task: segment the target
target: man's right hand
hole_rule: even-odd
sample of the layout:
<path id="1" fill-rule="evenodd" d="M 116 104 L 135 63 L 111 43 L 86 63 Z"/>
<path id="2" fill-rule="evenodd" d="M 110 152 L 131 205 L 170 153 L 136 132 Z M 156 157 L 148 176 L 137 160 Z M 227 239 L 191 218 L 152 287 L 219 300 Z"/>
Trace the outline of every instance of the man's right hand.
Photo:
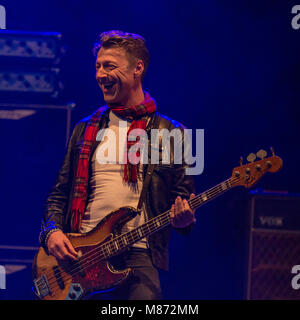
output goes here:
<path id="1" fill-rule="evenodd" d="M 69 240 L 64 233 L 60 230 L 53 232 L 49 237 L 48 242 L 47 240 L 47 245 L 49 253 L 61 261 L 66 261 L 69 259 L 76 260 L 77 258 L 77 253 Z"/>

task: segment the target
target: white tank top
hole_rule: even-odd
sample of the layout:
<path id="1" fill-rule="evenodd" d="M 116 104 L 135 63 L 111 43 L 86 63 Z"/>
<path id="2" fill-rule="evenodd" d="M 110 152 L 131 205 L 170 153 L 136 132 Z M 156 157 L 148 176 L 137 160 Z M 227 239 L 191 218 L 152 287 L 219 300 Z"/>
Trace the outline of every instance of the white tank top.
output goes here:
<path id="1" fill-rule="evenodd" d="M 123 181 L 123 173 L 124 167 L 119 160 L 119 153 L 122 160 L 124 156 L 124 150 L 126 142 L 127 133 L 130 123 L 118 117 L 111 111 L 108 118 L 110 119 L 108 129 L 113 130 L 109 133 L 115 133 L 116 143 L 115 154 L 111 148 L 108 152 L 108 142 L 111 143 L 111 138 L 106 136 L 104 140 L 99 143 L 94 153 L 91 161 L 90 188 L 91 191 L 89 195 L 87 207 L 83 217 L 80 232 L 85 233 L 91 230 L 106 216 L 112 211 L 124 206 L 130 206 L 136 208 L 138 203 L 139 198 L 142 187 L 142 182 L 141 175 L 143 166 L 139 166 L 139 176 L 137 186 L 135 190 Z M 142 213 L 138 215 L 124 225 L 122 232 L 127 232 L 137 227 L 145 222 L 145 214 L 143 209 Z M 147 248 L 147 241 L 145 237 L 132 246 L 143 248 Z M 101 155 L 109 162 L 116 160 L 117 163 L 112 163 L 100 164 L 98 160 Z M 128 126 L 123 126 L 122 132 L 119 136 L 119 120 Z M 107 129 L 105 129 L 104 133 L 108 133 Z"/>

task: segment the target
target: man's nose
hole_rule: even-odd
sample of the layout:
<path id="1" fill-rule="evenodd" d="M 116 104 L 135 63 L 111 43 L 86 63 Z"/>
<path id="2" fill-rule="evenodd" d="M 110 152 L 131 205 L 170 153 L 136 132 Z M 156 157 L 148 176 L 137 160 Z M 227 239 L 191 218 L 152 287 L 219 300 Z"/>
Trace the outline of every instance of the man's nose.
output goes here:
<path id="1" fill-rule="evenodd" d="M 96 72 L 96 79 L 99 80 L 106 78 L 108 76 L 107 72 L 101 67 L 98 67 L 97 71 Z"/>

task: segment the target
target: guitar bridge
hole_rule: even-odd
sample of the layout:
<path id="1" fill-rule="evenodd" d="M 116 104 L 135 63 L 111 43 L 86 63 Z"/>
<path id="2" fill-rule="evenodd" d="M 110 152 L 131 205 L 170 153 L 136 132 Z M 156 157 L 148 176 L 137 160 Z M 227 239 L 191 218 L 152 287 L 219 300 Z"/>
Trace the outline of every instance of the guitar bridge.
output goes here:
<path id="1" fill-rule="evenodd" d="M 34 291 L 36 295 L 40 298 L 42 298 L 46 296 L 51 294 L 51 290 L 49 285 L 48 280 L 46 275 L 42 275 L 41 277 L 33 281 L 34 285 L 35 291 Z"/>

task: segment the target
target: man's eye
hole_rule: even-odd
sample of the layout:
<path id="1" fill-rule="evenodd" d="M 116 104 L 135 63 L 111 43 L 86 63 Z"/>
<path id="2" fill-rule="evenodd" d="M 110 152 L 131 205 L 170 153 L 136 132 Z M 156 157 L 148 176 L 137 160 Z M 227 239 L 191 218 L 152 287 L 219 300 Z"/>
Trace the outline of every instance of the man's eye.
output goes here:
<path id="1" fill-rule="evenodd" d="M 116 67 L 117 66 L 111 65 L 107 65 L 105 66 L 104 64 L 103 68 L 106 70 L 110 71 L 115 69 Z M 101 66 L 100 65 L 96 65 L 96 70 L 100 69 Z"/>

